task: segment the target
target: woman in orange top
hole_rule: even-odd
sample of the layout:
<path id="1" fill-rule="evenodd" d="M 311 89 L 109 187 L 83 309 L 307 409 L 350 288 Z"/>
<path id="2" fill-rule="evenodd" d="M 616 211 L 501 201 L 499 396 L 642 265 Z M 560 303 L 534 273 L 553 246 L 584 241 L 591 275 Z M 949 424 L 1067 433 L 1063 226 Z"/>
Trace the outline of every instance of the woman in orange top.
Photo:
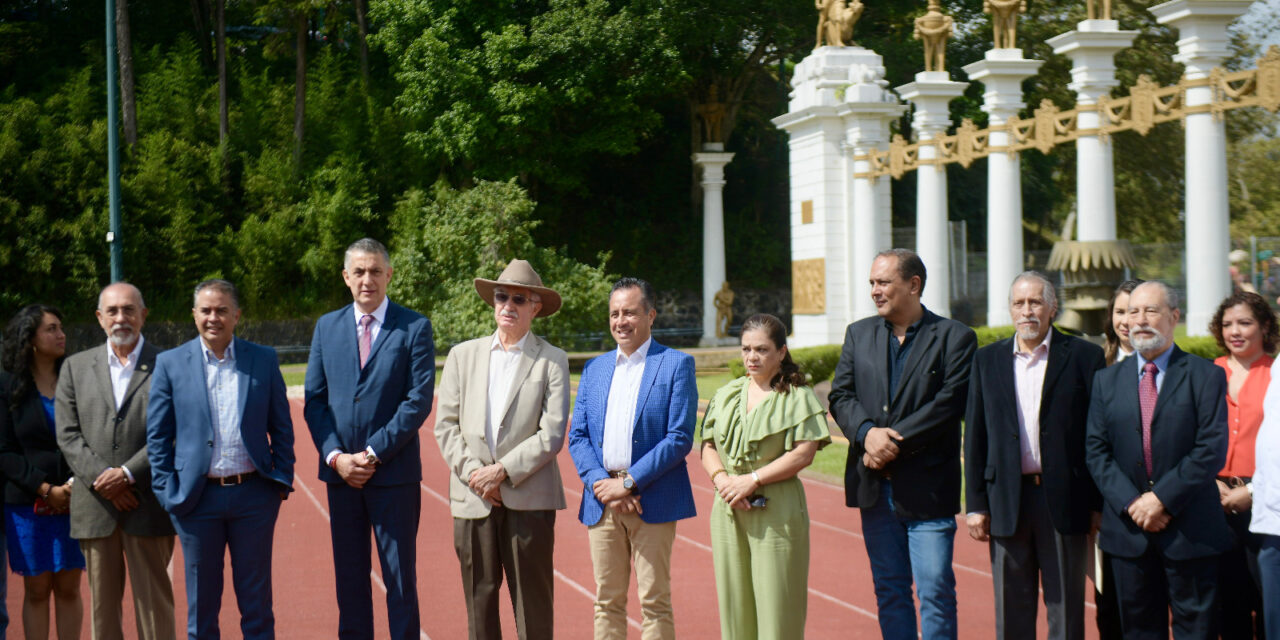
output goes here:
<path id="1" fill-rule="evenodd" d="M 1262 634 L 1263 620 L 1257 559 L 1259 540 L 1249 530 L 1252 502 L 1252 479 L 1255 463 L 1255 442 L 1263 417 L 1263 401 L 1271 376 L 1272 355 L 1280 342 L 1280 330 L 1276 317 L 1265 300 L 1255 293 L 1238 292 L 1224 300 L 1217 309 L 1209 328 L 1226 355 L 1214 361 L 1226 371 L 1228 386 L 1227 398 L 1229 441 L 1225 466 L 1219 473 L 1217 481 L 1224 511 L 1236 538 L 1236 547 L 1221 556 L 1220 573 L 1220 626 L 1222 638 L 1253 638 Z"/>

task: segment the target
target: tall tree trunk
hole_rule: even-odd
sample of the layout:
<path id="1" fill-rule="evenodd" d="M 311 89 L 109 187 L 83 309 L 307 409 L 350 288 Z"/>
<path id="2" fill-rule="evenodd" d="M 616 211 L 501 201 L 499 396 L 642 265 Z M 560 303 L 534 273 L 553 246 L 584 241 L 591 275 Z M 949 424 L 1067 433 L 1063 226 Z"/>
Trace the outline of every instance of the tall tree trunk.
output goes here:
<path id="1" fill-rule="evenodd" d="M 229 116 L 228 93 L 228 81 L 226 65 L 226 57 L 225 10 L 226 0 L 216 0 L 216 31 L 218 94 L 219 104 L 219 137 L 220 147 L 224 162 L 229 141 Z"/>
<path id="2" fill-rule="evenodd" d="M 367 90 L 369 80 L 369 68 L 367 38 L 366 0 L 354 0 L 358 27 L 358 42 L 362 79 Z"/>
<path id="3" fill-rule="evenodd" d="M 120 74 L 121 104 L 123 115 L 123 130 L 126 143 L 132 148 L 136 145 L 138 136 L 134 73 L 131 42 L 131 34 L 127 0 L 117 0 L 116 7 L 117 54 Z"/>
<path id="4" fill-rule="evenodd" d="M 296 44 L 295 87 L 294 142 L 294 158 L 295 172 L 301 174 L 304 135 L 306 68 L 306 47 L 308 35 L 308 17 L 306 11 L 298 11 L 295 16 Z"/>
<path id="5" fill-rule="evenodd" d="M 207 23 L 207 18 L 209 13 L 207 0 L 190 0 L 194 28 L 202 66 L 206 69 L 213 69 L 213 63 L 209 30 Z"/>

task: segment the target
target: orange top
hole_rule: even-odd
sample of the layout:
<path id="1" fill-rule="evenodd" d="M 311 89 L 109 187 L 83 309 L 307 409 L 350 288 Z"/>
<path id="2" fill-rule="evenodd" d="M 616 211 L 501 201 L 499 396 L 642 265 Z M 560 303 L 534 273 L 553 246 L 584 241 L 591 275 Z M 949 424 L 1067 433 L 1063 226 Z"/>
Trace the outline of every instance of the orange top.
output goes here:
<path id="1" fill-rule="evenodd" d="M 1271 368 L 1274 358 L 1265 354 L 1251 364 L 1247 378 L 1238 393 L 1238 403 L 1228 395 L 1226 399 L 1228 415 L 1229 441 L 1225 467 L 1220 471 L 1219 476 L 1253 477 L 1255 468 L 1255 441 L 1263 419 L 1264 398 L 1271 378 Z M 1232 374 L 1225 355 L 1216 359 L 1214 363 L 1224 369 L 1229 383 Z"/>

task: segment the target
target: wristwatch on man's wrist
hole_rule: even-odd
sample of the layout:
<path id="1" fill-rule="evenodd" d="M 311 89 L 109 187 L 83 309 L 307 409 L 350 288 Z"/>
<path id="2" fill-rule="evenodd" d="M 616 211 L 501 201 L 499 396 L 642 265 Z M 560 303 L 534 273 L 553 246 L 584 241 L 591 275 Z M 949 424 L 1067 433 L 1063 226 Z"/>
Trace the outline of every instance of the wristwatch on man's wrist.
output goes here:
<path id="1" fill-rule="evenodd" d="M 623 488 L 629 492 L 634 493 L 636 484 L 635 483 L 634 478 L 629 475 L 623 478 Z"/>

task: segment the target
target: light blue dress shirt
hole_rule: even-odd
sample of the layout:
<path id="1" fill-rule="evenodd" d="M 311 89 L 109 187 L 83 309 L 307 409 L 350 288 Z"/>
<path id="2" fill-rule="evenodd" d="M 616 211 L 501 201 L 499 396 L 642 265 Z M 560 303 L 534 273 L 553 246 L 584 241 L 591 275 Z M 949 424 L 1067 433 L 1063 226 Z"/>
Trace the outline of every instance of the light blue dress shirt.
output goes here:
<path id="1" fill-rule="evenodd" d="M 202 340 L 201 344 L 204 355 L 204 370 L 214 436 L 214 443 L 208 475 L 212 477 L 224 477 L 253 471 L 254 467 L 242 440 L 239 401 L 239 380 L 235 364 L 234 337 L 226 349 L 224 358 L 219 360 Z"/>

